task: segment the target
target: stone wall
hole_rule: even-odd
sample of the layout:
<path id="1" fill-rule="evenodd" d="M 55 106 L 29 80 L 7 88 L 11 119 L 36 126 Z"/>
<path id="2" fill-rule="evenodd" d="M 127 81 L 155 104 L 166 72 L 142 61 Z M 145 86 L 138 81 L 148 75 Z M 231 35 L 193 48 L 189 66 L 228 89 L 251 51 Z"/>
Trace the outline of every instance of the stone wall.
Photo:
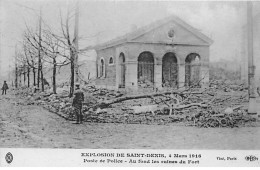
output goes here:
<path id="1" fill-rule="evenodd" d="M 174 53 L 177 59 L 178 67 L 178 81 L 179 87 L 183 87 L 185 82 L 185 60 L 188 55 L 192 53 L 197 53 L 200 57 L 201 66 L 200 77 L 203 79 L 201 83 L 205 87 L 209 81 L 209 46 L 202 46 L 180 45 L 175 45 L 155 44 L 127 43 L 126 45 L 101 50 L 97 52 L 97 64 L 99 64 L 102 57 L 105 61 L 105 67 L 106 73 L 105 77 L 98 77 L 96 81 L 96 86 L 112 89 L 118 89 L 118 76 L 119 76 L 117 64 L 118 62 L 118 57 L 121 50 L 125 56 L 126 71 L 125 82 L 126 80 L 125 88 L 136 89 L 138 88 L 137 72 L 138 62 L 138 58 L 141 53 L 147 51 L 152 53 L 154 58 L 154 86 L 159 89 L 162 88 L 162 61 L 163 57 L 166 53 L 170 52 Z M 113 57 L 114 63 L 115 64 L 109 65 L 109 57 Z"/>
<path id="2" fill-rule="evenodd" d="M 201 73 L 200 77 L 203 78 L 202 83 L 202 85 L 206 85 L 209 81 L 209 47 L 207 46 L 194 46 L 174 45 L 176 46 L 161 44 L 147 44 L 133 43 L 129 43 L 127 44 L 128 50 L 128 58 L 127 69 L 129 74 L 131 74 L 131 77 L 128 76 L 126 85 L 131 87 L 134 83 L 136 87 L 137 85 L 137 67 L 138 63 L 137 61 L 140 54 L 145 51 L 148 51 L 152 53 L 155 61 L 154 62 L 155 65 L 154 72 L 155 87 L 160 88 L 162 87 L 162 59 L 165 54 L 169 52 L 170 52 L 174 53 L 177 59 L 178 65 L 179 77 L 178 75 L 179 87 L 183 86 L 185 81 L 185 60 L 187 56 L 191 53 L 195 53 L 199 55 L 200 56 L 201 68 Z"/>
<path id="3" fill-rule="evenodd" d="M 106 49 L 97 51 L 97 59 L 96 63 L 97 69 L 97 73 L 100 72 L 100 60 L 103 59 L 104 59 L 105 67 L 105 73 L 103 77 L 100 77 L 98 73 L 95 82 L 96 86 L 99 87 L 105 88 L 112 89 L 116 86 L 116 65 L 115 52 L 115 48 L 108 48 Z M 109 61 L 112 56 L 113 60 L 113 63 L 111 64 L 109 64 Z"/>

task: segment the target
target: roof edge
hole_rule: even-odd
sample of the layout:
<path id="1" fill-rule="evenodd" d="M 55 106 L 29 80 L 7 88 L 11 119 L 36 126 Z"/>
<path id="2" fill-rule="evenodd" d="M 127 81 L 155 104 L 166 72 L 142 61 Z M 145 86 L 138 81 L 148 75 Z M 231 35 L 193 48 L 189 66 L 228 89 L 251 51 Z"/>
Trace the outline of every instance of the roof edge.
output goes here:
<path id="1" fill-rule="evenodd" d="M 142 27 L 141 27 L 134 31 L 117 37 L 108 41 L 97 45 L 92 46 L 91 45 L 92 49 L 99 50 L 108 48 L 122 44 L 127 42 L 131 42 L 131 40 L 140 36 L 172 20 L 174 21 L 181 26 L 182 26 L 189 31 L 199 38 L 206 42 L 209 46 L 213 44 L 214 41 L 210 38 L 193 27 L 189 24 L 184 21 L 178 17 L 174 15 L 172 15 L 167 17 L 156 21 Z M 88 47 L 84 48 L 87 49 L 91 49 Z"/>

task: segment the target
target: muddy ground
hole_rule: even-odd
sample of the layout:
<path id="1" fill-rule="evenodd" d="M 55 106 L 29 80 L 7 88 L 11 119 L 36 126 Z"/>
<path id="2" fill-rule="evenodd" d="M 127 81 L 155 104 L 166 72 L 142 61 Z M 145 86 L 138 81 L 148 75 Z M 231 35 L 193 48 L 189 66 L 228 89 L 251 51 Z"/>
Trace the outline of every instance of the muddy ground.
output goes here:
<path id="1" fill-rule="evenodd" d="M 253 124 L 254 127 L 226 128 L 208 128 L 188 127 L 183 124 L 179 123 L 164 125 L 127 124 L 99 123 L 91 123 L 85 122 L 80 125 L 73 124 L 73 122 L 66 120 L 53 113 L 51 113 L 39 106 L 31 105 L 23 105 L 23 99 L 16 99 L 12 93 L 5 96 L 0 95 L 0 147 L 35 148 L 75 148 L 118 149 L 260 149 L 260 122 Z"/>

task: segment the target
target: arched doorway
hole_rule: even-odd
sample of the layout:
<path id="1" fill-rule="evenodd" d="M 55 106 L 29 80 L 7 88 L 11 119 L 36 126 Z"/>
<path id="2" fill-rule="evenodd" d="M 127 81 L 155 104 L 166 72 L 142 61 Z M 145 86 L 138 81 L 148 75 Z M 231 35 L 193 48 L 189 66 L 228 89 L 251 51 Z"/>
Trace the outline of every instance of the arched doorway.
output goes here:
<path id="1" fill-rule="evenodd" d="M 174 53 L 166 53 L 163 58 L 162 61 L 162 86 L 165 87 L 178 87 L 178 68 L 177 59 Z"/>
<path id="2" fill-rule="evenodd" d="M 119 58 L 119 88 L 124 88 L 125 86 L 125 58 L 124 53 L 120 53 Z"/>
<path id="3" fill-rule="evenodd" d="M 188 55 L 185 60 L 185 86 L 189 86 L 198 87 L 200 86 L 200 68 L 201 66 L 200 61 L 200 57 L 199 55 L 195 53 L 192 53 Z"/>
<path id="4" fill-rule="evenodd" d="M 138 60 L 138 85 L 144 87 L 152 87 L 154 83 L 154 58 L 151 52 L 143 52 L 139 55 Z"/>

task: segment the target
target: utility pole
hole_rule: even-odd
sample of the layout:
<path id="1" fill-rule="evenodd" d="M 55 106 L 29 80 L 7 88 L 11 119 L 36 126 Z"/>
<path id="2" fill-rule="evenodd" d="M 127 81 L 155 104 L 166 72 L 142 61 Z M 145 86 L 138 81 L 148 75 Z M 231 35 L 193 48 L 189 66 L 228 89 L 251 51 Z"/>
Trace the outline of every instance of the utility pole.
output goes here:
<path id="1" fill-rule="evenodd" d="M 248 87 L 249 99 L 249 103 L 248 114 L 256 114 L 257 112 L 256 104 L 255 81 L 254 74 L 255 76 L 255 69 L 253 57 L 253 26 L 252 7 L 252 3 L 251 1 L 247 1 L 247 24 L 248 30 L 247 28 L 248 40 L 248 81 L 249 89 Z"/>
<path id="2" fill-rule="evenodd" d="M 75 79 L 77 83 L 79 80 L 79 72 L 78 57 L 78 49 L 79 51 L 78 44 L 78 38 L 79 22 L 79 1 L 76 2 L 75 21 L 74 37 L 74 41 L 73 41 L 75 49 L 75 58 L 74 63 L 75 67 L 76 79 Z"/>

